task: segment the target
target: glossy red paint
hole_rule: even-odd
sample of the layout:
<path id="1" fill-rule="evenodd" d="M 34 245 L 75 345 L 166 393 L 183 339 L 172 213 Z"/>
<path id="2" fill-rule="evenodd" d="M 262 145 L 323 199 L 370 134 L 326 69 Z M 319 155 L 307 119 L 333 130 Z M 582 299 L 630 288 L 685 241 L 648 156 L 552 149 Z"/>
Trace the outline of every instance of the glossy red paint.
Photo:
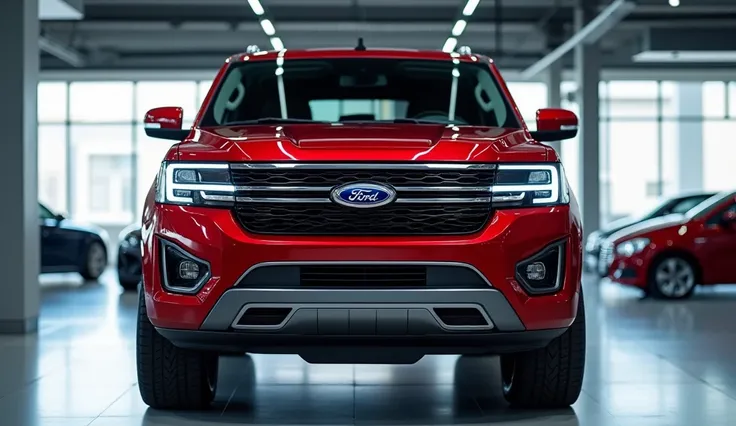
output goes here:
<path id="1" fill-rule="evenodd" d="M 578 117 L 572 112 L 564 109 L 554 108 L 547 108 L 543 109 L 539 109 L 536 114 L 537 131 L 560 131 L 566 128 L 574 127 L 578 127 Z"/>
<path id="2" fill-rule="evenodd" d="M 161 129 L 181 129 L 183 121 L 183 109 L 180 107 L 160 107 L 149 110 L 146 114 L 144 120 L 144 125 L 155 125 L 160 126 Z"/>
<path id="3" fill-rule="evenodd" d="M 311 261 L 328 260 L 357 261 L 456 261 L 473 265 L 506 297 L 527 329 L 534 330 L 568 327 L 575 318 L 579 294 L 582 263 L 582 229 L 578 206 L 573 195 L 569 205 L 498 210 L 483 231 L 468 236 L 400 238 L 396 237 L 293 237 L 252 235 L 245 232 L 228 209 L 166 205 L 155 203 L 153 187 L 147 198 L 143 216 L 143 272 L 147 311 L 153 325 L 164 328 L 197 329 L 219 298 L 250 266 L 267 261 Z M 525 124 L 519 129 L 510 129 L 414 124 L 346 125 L 318 124 L 200 127 L 202 107 L 188 138 L 168 151 L 167 161 L 247 162 L 314 161 L 360 161 L 529 163 L 557 161 L 554 150 L 533 140 Z M 157 237 L 171 241 L 198 257 L 210 262 L 212 275 L 201 291 L 194 295 L 173 294 L 163 290 L 159 271 Z M 551 295 L 529 296 L 515 280 L 514 264 L 559 239 L 567 240 L 563 289 Z M 451 61 L 448 53 L 389 50 L 350 50 L 289 51 L 285 55 L 286 59 L 340 57 L 413 58 Z M 520 123 L 524 123 L 494 63 L 486 57 L 463 55 L 457 60 L 487 63 L 511 103 Z M 219 84 L 230 62 L 246 60 L 274 60 L 278 53 L 267 52 L 251 55 L 234 55 L 216 76 L 213 87 Z M 214 93 L 212 88 L 202 104 L 208 106 Z"/>
<path id="4" fill-rule="evenodd" d="M 647 238 L 650 242 L 642 252 L 629 256 L 615 254 L 609 269 L 609 278 L 619 283 L 643 288 L 647 287 L 652 264 L 658 259 L 669 254 L 679 254 L 689 259 L 694 263 L 699 274 L 698 284 L 706 285 L 730 283 L 736 283 L 736 268 L 734 268 L 734 253 L 736 253 L 736 219 L 729 219 L 736 204 L 736 194 L 732 194 L 713 206 L 711 211 L 695 217 L 681 216 L 672 216 L 648 221 L 615 235 L 612 241 L 615 246 L 636 238 Z"/>
<path id="5" fill-rule="evenodd" d="M 179 145 L 179 160 L 184 161 L 417 161 L 496 162 L 547 161 L 552 149 L 542 144 L 532 143 L 526 131 L 517 129 L 485 128 L 465 126 L 451 127 L 440 125 L 393 124 L 371 125 L 359 125 L 299 124 L 299 125 L 219 127 L 195 130 L 189 142 Z"/>

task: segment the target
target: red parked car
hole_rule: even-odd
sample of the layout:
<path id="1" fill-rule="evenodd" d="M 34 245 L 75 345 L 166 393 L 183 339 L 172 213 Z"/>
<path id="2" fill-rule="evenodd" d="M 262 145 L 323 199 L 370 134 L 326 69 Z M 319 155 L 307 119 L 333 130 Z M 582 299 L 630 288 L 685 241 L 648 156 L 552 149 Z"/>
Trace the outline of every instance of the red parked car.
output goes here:
<path id="1" fill-rule="evenodd" d="M 613 234 L 604 244 L 603 257 L 607 259 L 609 276 L 613 281 L 638 287 L 654 297 L 676 299 L 690 296 L 697 285 L 736 283 L 736 270 L 733 266 L 736 258 L 736 192 L 728 192 L 715 195 L 684 214 L 672 215 L 646 221 Z"/>
<path id="2" fill-rule="evenodd" d="M 214 396 L 219 353 L 294 353 L 311 363 L 414 363 L 426 354 L 500 354 L 504 394 L 513 405 L 532 407 L 558 407 L 573 404 L 580 393 L 585 359 L 585 321 L 581 289 L 582 235 L 579 211 L 556 152 L 540 142 L 571 138 L 577 133 L 577 118 L 569 111 L 548 108 L 537 112 L 536 131 L 529 131 L 493 61 L 481 55 L 404 50 L 347 49 L 264 52 L 237 55 L 228 59 L 218 74 L 191 129 L 182 129 L 182 110 L 173 106 L 151 110 L 144 118 L 148 135 L 180 141 L 169 150 L 148 196 L 142 220 L 143 284 L 140 296 L 137 343 L 137 368 L 142 399 L 152 407 L 182 409 L 208 406 Z"/>

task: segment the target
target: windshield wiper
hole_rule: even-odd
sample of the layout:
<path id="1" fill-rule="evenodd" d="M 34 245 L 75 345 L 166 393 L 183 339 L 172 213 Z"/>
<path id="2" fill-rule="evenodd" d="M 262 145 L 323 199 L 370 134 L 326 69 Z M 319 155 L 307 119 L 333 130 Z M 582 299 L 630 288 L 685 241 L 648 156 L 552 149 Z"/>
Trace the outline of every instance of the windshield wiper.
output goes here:
<path id="1" fill-rule="evenodd" d="M 257 119 L 240 121 L 229 122 L 224 124 L 229 126 L 236 125 L 243 125 L 266 124 L 287 124 L 310 123 L 318 123 L 325 124 L 330 122 L 324 121 L 319 121 L 308 119 L 289 118 L 269 117 L 265 117 Z"/>
<path id="2" fill-rule="evenodd" d="M 403 123 L 416 124 L 424 124 L 445 125 L 450 123 L 448 122 L 442 122 L 429 120 L 425 120 L 409 118 L 399 118 L 391 120 L 391 122 L 399 124 Z"/>

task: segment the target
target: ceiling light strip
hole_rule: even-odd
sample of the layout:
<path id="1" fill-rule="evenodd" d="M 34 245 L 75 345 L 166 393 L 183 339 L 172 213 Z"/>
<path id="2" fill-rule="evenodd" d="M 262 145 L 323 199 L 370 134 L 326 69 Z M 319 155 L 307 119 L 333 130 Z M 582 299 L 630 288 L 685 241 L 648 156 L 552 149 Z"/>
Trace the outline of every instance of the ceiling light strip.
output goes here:
<path id="1" fill-rule="evenodd" d="M 273 49 L 277 51 L 283 51 L 285 48 L 283 41 L 276 33 L 276 29 L 272 20 L 268 18 L 265 10 L 263 6 L 260 2 L 260 0 L 247 0 L 247 1 L 253 12 L 259 20 L 259 22 L 266 36 L 268 37 Z"/>
<path id="2" fill-rule="evenodd" d="M 459 37 L 463 34 L 468 24 L 468 18 L 472 16 L 479 4 L 481 0 L 468 0 L 465 4 L 462 10 L 462 17 L 455 22 L 452 28 L 450 37 L 445 42 L 441 51 L 448 53 L 452 53 L 457 46 Z"/>

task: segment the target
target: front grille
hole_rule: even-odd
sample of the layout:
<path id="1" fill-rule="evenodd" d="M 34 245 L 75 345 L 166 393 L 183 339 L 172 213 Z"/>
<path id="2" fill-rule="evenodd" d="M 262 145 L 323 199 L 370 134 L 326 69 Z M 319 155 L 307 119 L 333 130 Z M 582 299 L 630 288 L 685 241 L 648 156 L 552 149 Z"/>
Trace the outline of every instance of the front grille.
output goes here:
<path id="1" fill-rule="evenodd" d="M 612 243 L 605 241 L 600 247 L 598 266 L 599 274 L 606 274 L 608 270 L 612 264 L 614 260 L 614 246 Z"/>
<path id="2" fill-rule="evenodd" d="M 315 265 L 313 266 L 301 266 L 300 271 L 300 282 L 303 287 L 386 287 L 425 287 L 427 283 L 427 271 L 425 266 L 401 265 L 390 266 L 378 265 L 355 266 L 351 265 Z"/>
<path id="3" fill-rule="evenodd" d="M 246 231 L 256 234 L 288 235 L 379 236 L 443 235 L 459 235 L 475 233 L 482 229 L 492 214 L 490 187 L 495 183 L 496 165 L 480 164 L 366 164 L 357 163 L 337 164 L 314 164 L 310 163 L 274 164 L 231 164 L 231 172 L 236 191 L 235 217 Z M 396 190 L 396 198 L 392 203 L 379 207 L 363 209 L 343 206 L 331 201 L 330 193 L 335 187 L 350 183 L 375 183 L 387 185 Z"/>

